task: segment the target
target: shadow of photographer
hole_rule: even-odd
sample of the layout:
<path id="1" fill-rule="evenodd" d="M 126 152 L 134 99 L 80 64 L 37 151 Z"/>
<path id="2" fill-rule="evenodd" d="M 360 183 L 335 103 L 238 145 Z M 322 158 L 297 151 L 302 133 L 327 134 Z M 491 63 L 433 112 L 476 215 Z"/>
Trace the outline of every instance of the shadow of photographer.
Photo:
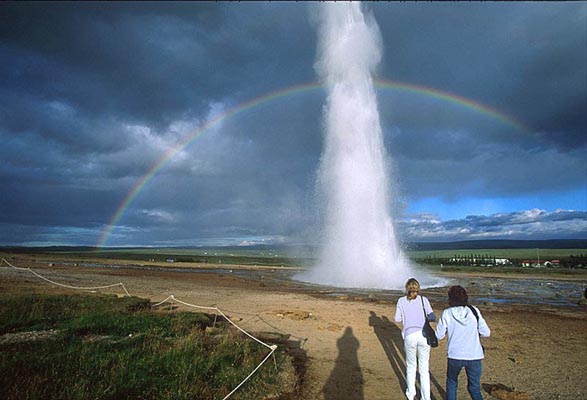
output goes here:
<path id="1" fill-rule="evenodd" d="M 358 349 L 360 345 L 359 341 L 354 335 L 351 327 L 347 327 L 342 337 L 337 340 L 338 354 L 334 367 L 327 381 L 323 388 L 324 400 L 364 400 L 363 386 L 364 382 L 358 359 Z"/>

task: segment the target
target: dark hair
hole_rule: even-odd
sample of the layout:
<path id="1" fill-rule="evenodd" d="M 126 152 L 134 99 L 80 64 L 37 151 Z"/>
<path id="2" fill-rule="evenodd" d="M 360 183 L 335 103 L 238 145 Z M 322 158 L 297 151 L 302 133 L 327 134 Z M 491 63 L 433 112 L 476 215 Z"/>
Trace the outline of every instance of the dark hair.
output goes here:
<path id="1" fill-rule="evenodd" d="M 468 306 L 468 296 L 466 291 L 462 286 L 457 285 L 450 287 L 448 292 L 449 304 L 450 307 L 459 306 Z"/>

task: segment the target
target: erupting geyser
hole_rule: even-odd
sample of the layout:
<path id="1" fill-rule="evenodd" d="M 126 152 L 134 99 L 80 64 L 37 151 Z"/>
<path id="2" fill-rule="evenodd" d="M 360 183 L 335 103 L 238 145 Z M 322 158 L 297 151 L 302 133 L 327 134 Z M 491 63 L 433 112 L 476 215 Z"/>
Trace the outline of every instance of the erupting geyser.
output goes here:
<path id="1" fill-rule="evenodd" d="M 396 239 L 390 213 L 390 182 L 387 172 L 386 153 L 384 145 L 372 75 L 381 58 L 381 39 L 377 25 L 372 16 L 363 14 L 360 4 L 353 2 L 321 3 L 319 46 L 316 68 L 318 75 L 327 87 L 328 95 L 324 112 L 325 124 L 325 144 L 318 176 L 318 189 L 322 205 L 325 209 L 323 235 L 323 244 L 318 265 L 297 277 L 301 280 L 342 287 L 401 289 L 408 278 L 414 274 Z"/>

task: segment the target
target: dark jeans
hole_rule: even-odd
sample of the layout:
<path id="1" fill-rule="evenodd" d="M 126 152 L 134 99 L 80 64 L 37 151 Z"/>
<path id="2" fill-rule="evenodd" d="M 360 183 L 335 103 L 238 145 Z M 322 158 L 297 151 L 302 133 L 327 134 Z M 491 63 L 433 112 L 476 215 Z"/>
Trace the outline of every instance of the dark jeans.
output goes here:
<path id="1" fill-rule="evenodd" d="M 460 360 L 448 358 L 447 368 L 446 389 L 446 400 L 457 400 L 458 376 L 460 372 L 464 367 L 467 377 L 467 388 L 472 400 L 482 400 L 481 387 L 480 383 L 482 371 L 482 360 Z"/>

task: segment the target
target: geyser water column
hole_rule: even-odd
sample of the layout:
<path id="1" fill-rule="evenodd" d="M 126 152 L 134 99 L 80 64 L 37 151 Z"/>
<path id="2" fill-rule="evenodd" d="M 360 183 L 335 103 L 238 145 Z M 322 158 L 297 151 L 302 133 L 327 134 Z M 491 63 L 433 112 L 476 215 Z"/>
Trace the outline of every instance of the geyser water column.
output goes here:
<path id="1" fill-rule="evenodd" d="M 324 112 L 325 126 L 325 143 L 318 176 L 318 187 L 320 203 L 325 209 L 322 246 L 318 265 L 296 277 L 301 280 L 341 287 L 396 289 L 402 288 L 407 278 L 413 274 L 396 238 L 390 214 L 390 180 L 388 176 L 387 156 L 383 142 L 377 102 L 372 75 L 381 58 L 381 37 L 373 16 L 364 14 L 360 3 L 352 2 L 334 3 L 321 3 L 319 19 L 319 45 L 316 69 L 320 78 L 326 85 L 328 94 Z"/>

